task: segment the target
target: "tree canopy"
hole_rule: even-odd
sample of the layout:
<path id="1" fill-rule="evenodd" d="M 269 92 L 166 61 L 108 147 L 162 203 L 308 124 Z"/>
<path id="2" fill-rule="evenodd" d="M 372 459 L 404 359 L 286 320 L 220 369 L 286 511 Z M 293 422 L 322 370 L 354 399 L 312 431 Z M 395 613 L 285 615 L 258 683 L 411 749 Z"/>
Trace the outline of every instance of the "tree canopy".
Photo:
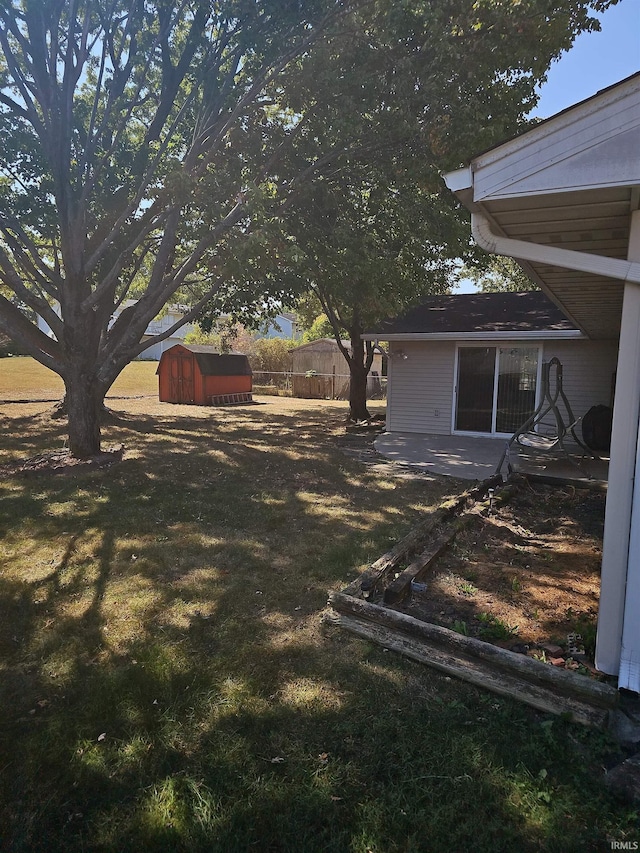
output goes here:
<path id="1" fill-rule="evenodd" d="M 148 345 L 140 343 L 148 323 L 170 301 L 189 302 L 186 323 L 217 295 L 233 307 L 259 312 L 289 295 L 292 285 L 278 274 L 301 251 L 302 237 L 282 225 L 293 212 L 361 199 L 381 181 L 366 178 L 367 164 L 390 169 L 390 182 L 415 180 L 420 196 L 438 196 L 438 168 L 455 166 L 473 151 L 519 129 L 551 59 L 570 46 L 577 32 L 597 26 L 589 10 L 605 8 L 611 0 L 313 0 L 2 0 L 0 10 L 0 328 L 65 380 L 71 453 L 84 457 L 100 450 L 99 410 L 105 394 L 122 368 Z M 363 240 L 362 270 L 366 278 L 377 266 L 363 248 L 378 251 L 365 226 L 350 241 Z M 422 211 L 438 235 L 441 203 Z M 36 316 L 44 318 L 54 337 L 37 329 Z M 331 250 L 338 258 L 338 231 Z"/>
<path id="2" fill-rule="evenodd" d="M 473 282 L 483 292 L 517 292 L 534 290 L 538 287 L 524 272 L 514 259 L 496 255 L 485 258 L 481 267 L 466 265 L 459 270 L 457 275 L 460 280 L 467 279 Z"/>
<path id="3" fill-rule="evenodd" d="M 444 185 L 440 174 L 467 161 L 469 156 L 518 132 L 528 123 L 525 117 L 535 102 L 535 88 L 555 55 L 568 46 L 579 29 L 592 26 L 583 5 L 531 1 L 522 3 L 484 2 L 472 4 L 455 2 L 374 4 L 376 8 L 356 11 L 350 20 L 362 25 L 322 41 L 308 61 L 294 64 L 281 102 L 301 118 L 284 157 L 293 174 L 326 147 L 331 153 L 320 172 L 279 213 L 276 232 L 279 245 L 277 279 L 290 292 L 311 290 L 317 298 L 351 371 L 350 417 L 357 420 L 366 417 L 366 376 L 373 359 L 372 347 L 361 342 L 361 333 L 429 294 L 445 292 L 457 281 L 460 258 L 467 260 L 471 274 L 504 287 L 507 270 L 498 281 L 493 260 L 470 243 L 466 211 L 462 211 Z M 532 287 L 524 275 L 514 266 L 516 286 Z"/>

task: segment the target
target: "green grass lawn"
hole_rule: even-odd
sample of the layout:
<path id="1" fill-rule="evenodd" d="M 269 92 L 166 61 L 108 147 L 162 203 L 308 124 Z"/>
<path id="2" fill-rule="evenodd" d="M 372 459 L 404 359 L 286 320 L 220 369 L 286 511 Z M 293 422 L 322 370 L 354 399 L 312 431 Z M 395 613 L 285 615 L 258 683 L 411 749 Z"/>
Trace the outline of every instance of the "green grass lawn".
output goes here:
<path id="1" fill-rule="evenodd" d="M 461 490 L 460 481 L 395 479 L 373 472 L 345 455 L 336 442 L 343 431 L 344 404 L 265 398 L 258 405 L 225 409 L 170 406 L 151 398 L 112 402 L 121 420 L 105 429 L 105 443 L 125 443 L 125 459 L 112 469 L 7 477 L 0 481 L 0 849 L 10 851 L 327 851 L 390 853 L 397 851 L 577 851 L 610 849 L 610 841 L 638 841 L 637 813 L 606 793 L 602 767 L 619 757 L 606 735 L 551 718 L 443 676 L 321 623 L 328 590 L 341 588 L 442 499 Z M 64 425 L 48 418 L 45 405 L 1 406 L 0 463 L 61 446 Z M 148 365 L 132 365 L 149 372 L 127 382 L 128 393 L 154 394 L 155 379 Z M 29 393 L 14 377 L 12 388 Z"/>
<path id="2" fill-rule="evenodd" d="M 30 357 L 15 356 L 8 358 L 0 358 L 0 401 L 19 399 L 31 400 L 36 399 L 60 399 L 64 393 L 63 383 L 59 376 Z M 149 361 L 135 361 L 127 365 L 110 390 L 108 396 L 148 395 L 157 396 L 158 386 L 155 373 L 158 363 Z"/>

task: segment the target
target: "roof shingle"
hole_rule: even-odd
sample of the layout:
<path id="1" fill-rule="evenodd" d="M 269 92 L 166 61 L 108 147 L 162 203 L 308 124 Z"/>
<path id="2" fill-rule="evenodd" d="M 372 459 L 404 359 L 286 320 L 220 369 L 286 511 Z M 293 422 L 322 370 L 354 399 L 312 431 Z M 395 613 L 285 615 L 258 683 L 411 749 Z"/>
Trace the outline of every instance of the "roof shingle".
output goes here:
<path id="1" fill-rule="evenodd" d="M 558 308 L 540 291 L 444 295 L 431 297 L 398 317 L 384 321 L 367 334 L 377 334 L 382 340 L 386 334 L 409 334 L 490 332 L 523 332 L 572 331 L 576 329 Z"/>

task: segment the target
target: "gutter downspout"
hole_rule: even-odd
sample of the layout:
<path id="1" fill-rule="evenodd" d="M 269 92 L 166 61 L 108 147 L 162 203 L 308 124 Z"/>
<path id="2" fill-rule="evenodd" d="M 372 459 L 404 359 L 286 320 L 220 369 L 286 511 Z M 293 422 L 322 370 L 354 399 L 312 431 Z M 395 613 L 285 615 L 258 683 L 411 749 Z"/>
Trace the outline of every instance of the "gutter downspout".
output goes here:
<path id="1" fill-rule="evenodd" d="M 640 653 L 638 631 L 632 623 L 637 619 L 633 606 L 628 607 L 628 598 L 636 605 L 640 599 L 640 567 L 632 565 L 632 551 L 640 551 L 639 534 L 632 529 L 632 515 L 637 520 L 640 515 L 640 482 L 636 491 L 636 466 L 640 461 L 640 444 L 638 427 L 640 415 L 640 334 L 640 288 L 634 285 L 640 284 L 640 210 L 632 214 L 630 260 L 622 260 L 532 243 L 495 234 L 487 217 L 479 213 L 471 213 L 472 233 L 477 243 L 486 251 L 536 263 L 542 263 L 624 281 L 625 289 L 617 380 L 618 392 L 615 397 L 608 495 L 606 509 L 596 653 L 596 667 L 605 673 L 620 676 L 620 686 L 640 692 Z"/>
<path id="2" fill-rule="evenodd" d="M 556 266 L 629 282 L 640 284 L 640 262 L 629 261 L 533 243 L 495 234 L 491 229 L 491 222 L 481 213 L 471 212 L 471 228 L 474 239 L 480 247 L 491 253 L 528 261 Z"/>

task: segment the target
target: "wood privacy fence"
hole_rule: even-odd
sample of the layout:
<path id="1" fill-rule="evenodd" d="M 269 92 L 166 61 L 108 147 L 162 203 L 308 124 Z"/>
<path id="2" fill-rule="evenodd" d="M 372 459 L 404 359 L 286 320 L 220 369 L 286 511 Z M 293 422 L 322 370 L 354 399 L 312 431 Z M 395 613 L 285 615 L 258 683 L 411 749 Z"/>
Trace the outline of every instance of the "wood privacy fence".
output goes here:
<path id="1" fill-rule="evenodd" d="M 312 371 L 304 373 L 253 371 L 254 390 L 258 393 L 271 389 L 289 394 L 294 397 L 309 399 L 348 399 L 349 389 L 349 374 L 318 374 Z M 386 397 L 386 377 L 380 377 L 376 374 L 370 374 L 368 381 L 368 397 L 372 399 L 382 399 Z"/>

